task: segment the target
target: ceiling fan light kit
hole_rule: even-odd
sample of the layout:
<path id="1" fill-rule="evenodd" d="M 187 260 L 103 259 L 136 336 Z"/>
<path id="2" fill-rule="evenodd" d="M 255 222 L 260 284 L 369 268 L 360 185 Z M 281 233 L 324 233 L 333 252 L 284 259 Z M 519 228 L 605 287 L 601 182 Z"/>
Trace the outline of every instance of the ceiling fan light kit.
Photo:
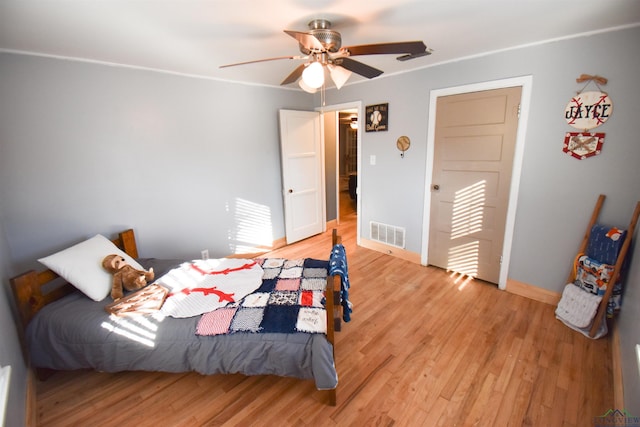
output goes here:
<path id="1" fill-rule="evenodd" d="M 299 85 L 304 91 L 312 94 L 317 92 L 317 89 L 311 87 L 306 84 L 303 79 L 300 79 L 298 83 Z"/>
<path id="2" fill-rule="evenodd" d="M 320 62 L 312 62 L 305 68 L 302 74 L 302 79 L 307 86 L 311 88 L 316 89 L 320 88 L 324 83 L 324 68 Z"/>
<path id="3" fill-rule="evenodd" d="M 308 23 L 309 31 L 305 32 L 286 30 L 284 32 L 298 41 L 300 51 L 305 56 L 286 56 L 249 61 L 221 66 L 221 68 L 282 59 L 301 59 L 307 62 L 298 66 L 293 72 L 282 81 L 281 85 L 287 85 L 299 81 L 299 87 L 308 92 L 313 93 L 319 88 L 325 86 L 325 68 L 336 88 L 341 89 L 353 72 L 369 79 L 379 76 L 383 71 L 350 58 L 359 55 L 402 54 L 396 59 L 404 61 L 430 55 L 432 51 L 421 41 L 395 42 L 342 47 L 342 38 L 340 33 L 331 29 L 331 22 L 324 19 L 315 19 Z"/>
<path id="4" fill-rule="evenodd" d="M 333 64 L 327 64 L 327 68 L 333 81 L 335 85 L 338 90 L 344 85 L 349 78 L 351 76 L 352 72 L 342 67 L 337 66 Z"/>

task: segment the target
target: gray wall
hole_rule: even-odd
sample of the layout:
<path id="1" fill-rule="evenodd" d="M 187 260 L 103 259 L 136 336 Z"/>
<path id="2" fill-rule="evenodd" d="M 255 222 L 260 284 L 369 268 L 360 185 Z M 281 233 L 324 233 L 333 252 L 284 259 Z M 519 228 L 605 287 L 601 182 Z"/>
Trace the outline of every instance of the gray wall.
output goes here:
<path id="1" fill-rule="evenodd" d="M 10 54 L 0 54 L 0 97 L 5 100 L 0 107 L 0 127 L 2 134 L 2 155 L 0 159 L 0 193 L 12 259 L 20 267 L 25 267 L 35 259 L 98 232 L 110 233 L 129 226 L 136 227 L 142 256 L 198 258 L 202 249 L 209 249 L 211 256 L 225 256 L 248 244 L 264 245 L 284 236 L 278 125 L 279 108 L 312 109 L 312 97 L 298 91 L 233 84 L 123 68 Z M 266 225 L 270 232 L 255 241 L 246 241 L 254 224 Z"/>
<path id="2" fill-rule="evenodd" d="M 303 93 L 264 87 L 238 85 L 136 70 L 0 53 L 0 215 L 6 236 L 10 265 L 16 272 L 33 265 L 33 260 L 97 232 L 109 233 L 130 225 L 137 229 L 142 256 L 198 257 L 201 249 L 208 248 L 212 256 L 228 254 L 243 244 L 242 228 L 257 219 L 270 226 L 272 238 L 284 237 L 277 122 L 278 108 L 311 109 L 319 104 Z M 636 54 L 640 28 L 626 30 L 542 45 L 429 68 L 327 92 L 327 105 L 358 101 L 366 105 L 389 102 L 389 132 L 363 133 L 362 159 L 377 155 L 377 166 L 361 163 L 362 236 L 367 238 L 370 219 L 407 228 L 407 250 L 419 253 L 425 242 L 421 242 L 424 193 L 429 92 L 435 89 L 532 74 L 533 88 L 509 278 L 560 292 L 598 193 L 609 195 L 601 216 L 602 222 L 625 226 L 640 195 L 640 150 L 635 123 L 640 114 L 636 76 L 640 61 Z M 612 118 L 598 130 L 607 133 L 602 155 L 582 161 L 570 158 L 561 151 L 563 134 L 570 129 L 562 117 L 568 98 L 581 88 L 574 79 L 584 72 L 609 77 L 608 90 L 615 106 Z M 637 370 L 633 345 L 639 341 L 640 276 L 636 259 L 633 263 L 620 325 L 628 411 L 640 414 Z M 394 144 L 399 135 L 409 135 L 413 144 L 402 160 Z M 15 355 L 19 348 L 16 337 L 9 337 L 8 351 Z M 17 379 L 16 395 L 21 393 L 24 385 Z M 3 335 L 11 328 L 2 321 Z"/>
<path id="3" fill-rule="evenodd" d="M 628 224 L 636 202 L 640 199 L 640 147 L 637 124 L 640 113 L 640 86 L 637 81 L 640 59 L 636 52 L 640 34 L 640 27 L 550 43 L 432 67 L 327 92 L 327 106 L 359 99 L 366 105 L 389 102 L 389 132 L 363 133 L 361 183 L 362 211 L 362 238 L 369 238 L 368 223 L 372 220 L 407 228 L 407 250 L 419 253 L 426 242 L 421 242 L 423 211 L 429 98 L 431 90 L 528 75 L 533 77 L 533 85 L 512 251 L 508 278 L 561 293 L 598 195 L 603 193 L 608 196 L 599 219 L 602 223 L 624 227 Z M 610 95 L 614 106 L 613 116 L 597 130 L 606 133 L 602 154 L 582 161 L 567 156 L 562 150 L 563 133 L 574 130 L 564 121 L 564 110 L 569 98 L 584 86 L 574 80 L 583 73 L 602 75 L 610 80 L 604 88 Z M 628 409 L 635 415 L 640 414 L 639 378 L 633 345 L 640 342 L 640 283 L 636 255 L 620 322 Z M 395 146 L 396 138 L 406 134 L 413 142 L 402 160 Z M 369 155 L 377 155 L 377 165 L 369 165 Z M 437 49 L 432 59 L 437 62 Z"/>
<path id="4" fill-rule="evenodd" d="M 2 199 L 0 199 L 0 284 L 0 331 L 0 366 L 10 365 L 12 370 L 10 382 L 10 387 L 5 424 L 7 426 L 20 426 L 25 424 L 25 412 L 26 384 L 27 368 L 22 354 L 15 321 L 16 318 L 10 288 L 8 284 L 9 278 L 13 276 L 13 272 L 9 265 L 10 256 L 2 219 Z"/>

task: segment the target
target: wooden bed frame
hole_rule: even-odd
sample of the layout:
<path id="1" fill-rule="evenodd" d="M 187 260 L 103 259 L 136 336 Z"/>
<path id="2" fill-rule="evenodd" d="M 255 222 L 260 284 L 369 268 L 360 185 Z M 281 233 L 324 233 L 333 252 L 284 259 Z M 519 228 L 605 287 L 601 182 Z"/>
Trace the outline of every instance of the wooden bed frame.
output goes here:
<path id="1" fill-rule="evenodd" d="M 59 275 L 51 270 L 47 269 L 42 271 L 31 270 L 10 279 L 10 282 L 23 330 L 35 315 L 45 306 L 77 290 L 71 284 L 63 282 L 57 287 L 52 282 L 62 280 Z M 341 314 L 341 305 L 334 302 L 339 301 L 341 285 L 341 276 L 328 276 L 325 292 L 326 298 L 327 328 L 326 336 L 331 345 L 335 348 L 335 330 L 340 331 Z M 134 230 L 129 229 L 119 233 L 117 238 L 111 240 L 115 245 L 133 258 L 138 258 L 138 253 Z M 330 405 L 336 406 L 336 389 L 327 390 Z M 337 235 L 337 230 L 333 228 L 332 237 L 332 247 L 336 244 L 341 243 L 341 237 Z M 335 349 L 334 350 L 334 365 L 335 363 Z M 44 289 L 50 287 L 54 289 Z"/>

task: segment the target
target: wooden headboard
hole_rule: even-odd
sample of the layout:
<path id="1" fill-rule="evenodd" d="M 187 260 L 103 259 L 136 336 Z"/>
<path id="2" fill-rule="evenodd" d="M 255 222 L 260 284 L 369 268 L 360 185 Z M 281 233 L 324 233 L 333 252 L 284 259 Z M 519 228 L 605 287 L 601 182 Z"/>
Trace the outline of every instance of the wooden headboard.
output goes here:
<path id="1" fill-rule="evenodd" d="M 44 286 L 60 278 L 58 274 L 48 269 L 39 272 L 32 269 L 9 280 L 10 281 L 23 329 L 38 311 L 48 304 L 63 297 L 68 294 L 74 291 L 74 287 L 66 282 L 52 289 L 44 290 Z M 129 229 L 119 233 L 117 238 L 111 240 L 115 245 L 133 258 L 138 258 L 137 246 L 133 229 Z"/>

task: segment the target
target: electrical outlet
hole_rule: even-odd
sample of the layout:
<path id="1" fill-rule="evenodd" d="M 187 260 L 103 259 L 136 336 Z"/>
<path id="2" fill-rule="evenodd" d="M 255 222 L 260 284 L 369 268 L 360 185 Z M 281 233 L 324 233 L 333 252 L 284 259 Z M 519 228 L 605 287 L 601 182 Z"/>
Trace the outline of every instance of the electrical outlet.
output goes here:
<path id="1" fill-rule="evenodd" d="M 205 249 L 201 251 L 201 256 L 202 260 L 206 260 L 209 259 L 209 253 L 208 249 Z"/>

